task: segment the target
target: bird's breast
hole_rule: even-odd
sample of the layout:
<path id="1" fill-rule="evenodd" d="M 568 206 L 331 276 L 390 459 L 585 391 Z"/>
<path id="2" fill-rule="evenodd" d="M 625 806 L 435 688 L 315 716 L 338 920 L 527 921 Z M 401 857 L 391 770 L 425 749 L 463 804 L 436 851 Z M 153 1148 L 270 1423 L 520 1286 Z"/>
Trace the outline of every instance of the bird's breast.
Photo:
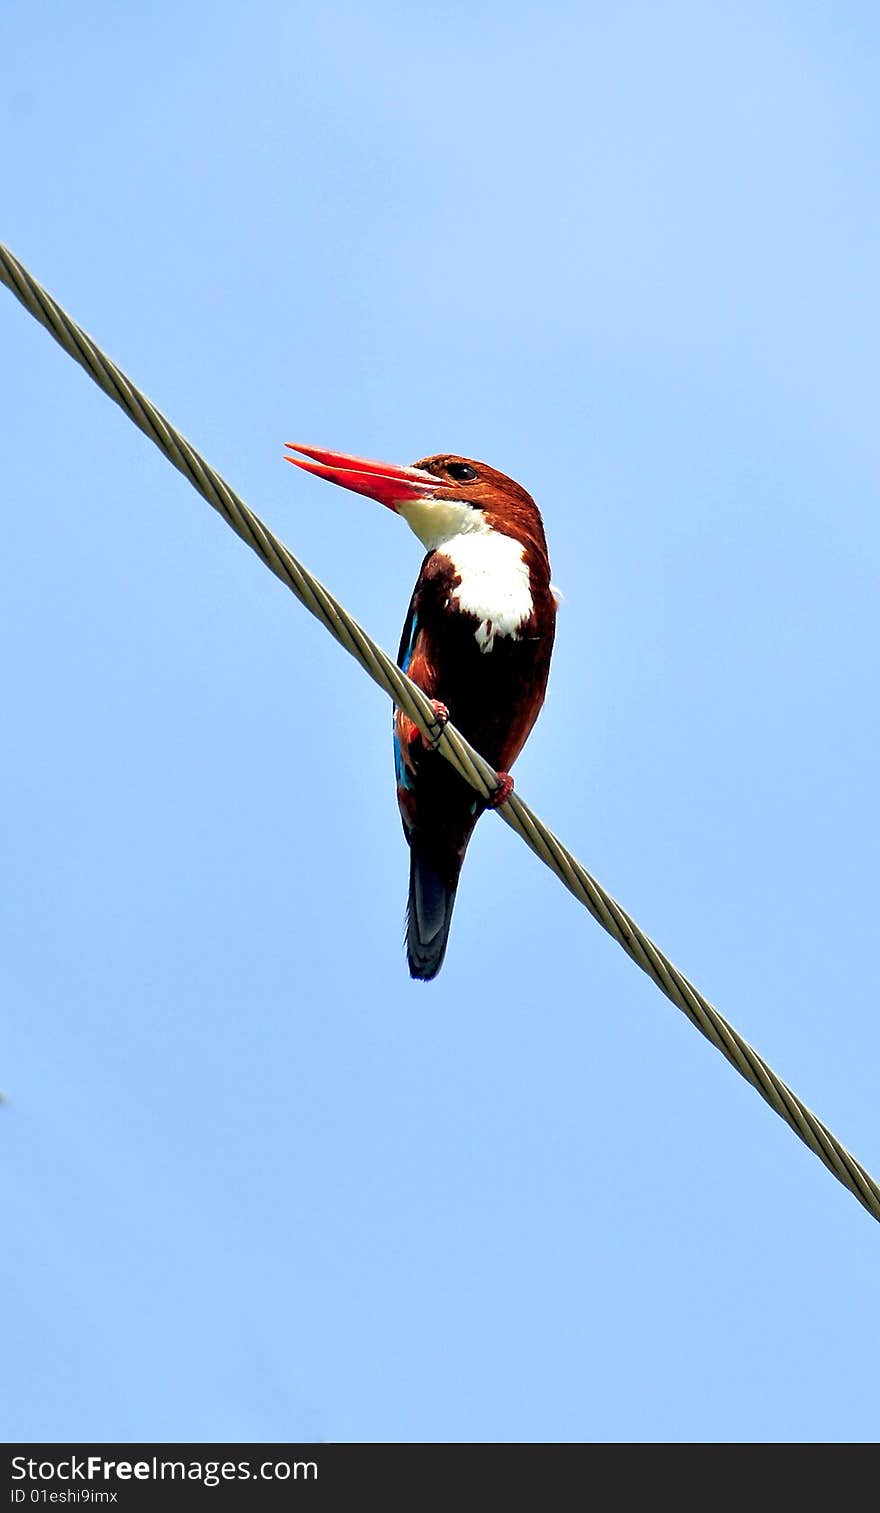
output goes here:
<path id="1" fill-rule="evenodd" d="M 474 636 L 481 653 L 492 652 L 497 638 L 516 637 L 534 612 L 529 570 L 521 543 L 513 538 L 496 531 L 472 532 L 462 534 L 443 544 L 436 553 L 449 563 L 449 609 L 475 618 Z"/>

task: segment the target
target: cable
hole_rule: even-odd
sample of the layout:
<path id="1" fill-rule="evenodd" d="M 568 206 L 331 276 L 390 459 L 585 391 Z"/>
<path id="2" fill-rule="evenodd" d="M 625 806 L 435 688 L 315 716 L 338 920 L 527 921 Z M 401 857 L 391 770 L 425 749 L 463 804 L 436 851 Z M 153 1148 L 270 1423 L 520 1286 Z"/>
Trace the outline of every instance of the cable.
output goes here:
<path id="1" fill-rule="evenodd" d="M 285 547 L 184 438 L 25 269 L 12 253 L 0 242 L 0 278 L 24 306 L 222 516 L 226 522 L 427 736 L 434 733 L 435 712 L 426 695 L 406 676 L 342 606 Z M 673 964 L 523 801 L 515 791 L 497 812 L 662 991 L 739 1072 L 876 1220 L 880 1221 L 880 1187 L 859 1162 Z M 487 798 L 498 785 L 497 774 L 449 722 L 443 729 L 437 748 L 481 797 Z"/>

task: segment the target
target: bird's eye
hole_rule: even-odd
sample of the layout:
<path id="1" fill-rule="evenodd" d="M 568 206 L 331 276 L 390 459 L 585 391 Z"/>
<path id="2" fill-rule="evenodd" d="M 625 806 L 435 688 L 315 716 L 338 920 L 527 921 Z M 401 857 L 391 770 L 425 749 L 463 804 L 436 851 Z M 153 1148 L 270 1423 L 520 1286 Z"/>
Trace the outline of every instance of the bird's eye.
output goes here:
<path id="1" fill-rule="evenodd" d="M 465 463 L 450 463 L 445 467 L 449 477 L 456 481 L 463 482 L 469 482 L 474 481 L 477 477 L 476 471 L 469 465 Z"/>

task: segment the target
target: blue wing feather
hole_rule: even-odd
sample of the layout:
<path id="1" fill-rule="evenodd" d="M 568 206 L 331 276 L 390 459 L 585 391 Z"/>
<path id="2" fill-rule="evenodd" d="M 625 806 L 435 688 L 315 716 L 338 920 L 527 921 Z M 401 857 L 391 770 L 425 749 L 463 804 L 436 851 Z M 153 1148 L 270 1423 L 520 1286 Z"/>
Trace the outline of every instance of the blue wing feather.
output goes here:
<path id="1" fill-rule="evenodd" d="M 405 623 L 398 659 L 398 665 L 404 673 L 408 671 L 418 630 L 418 618 L 412 603 Z M 393 743 L 396 779 L 398 786 L 411 791 L 413 785 L 413 774 L 404 762 L 399 740 L 396 731 L 396 723 L 393 719 Z M 393 714 L 396 714 L 396 705 Z"/>

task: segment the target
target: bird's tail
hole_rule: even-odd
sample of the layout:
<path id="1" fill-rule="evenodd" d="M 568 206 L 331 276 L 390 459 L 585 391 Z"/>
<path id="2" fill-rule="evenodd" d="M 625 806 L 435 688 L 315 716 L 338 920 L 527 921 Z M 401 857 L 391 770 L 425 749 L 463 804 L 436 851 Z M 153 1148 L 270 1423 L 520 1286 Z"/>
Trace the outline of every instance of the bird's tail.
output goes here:
<path id="1" fill-rule="evenodd" d="M 413 843 L 410 850 L 410 873 L 406 939 L 408 962 L 411 978 L 427 981 L 435 977 L 441 968 L 445 954 L 457 888 L 457 877 L 451 882 L 426 853 Z"/>

